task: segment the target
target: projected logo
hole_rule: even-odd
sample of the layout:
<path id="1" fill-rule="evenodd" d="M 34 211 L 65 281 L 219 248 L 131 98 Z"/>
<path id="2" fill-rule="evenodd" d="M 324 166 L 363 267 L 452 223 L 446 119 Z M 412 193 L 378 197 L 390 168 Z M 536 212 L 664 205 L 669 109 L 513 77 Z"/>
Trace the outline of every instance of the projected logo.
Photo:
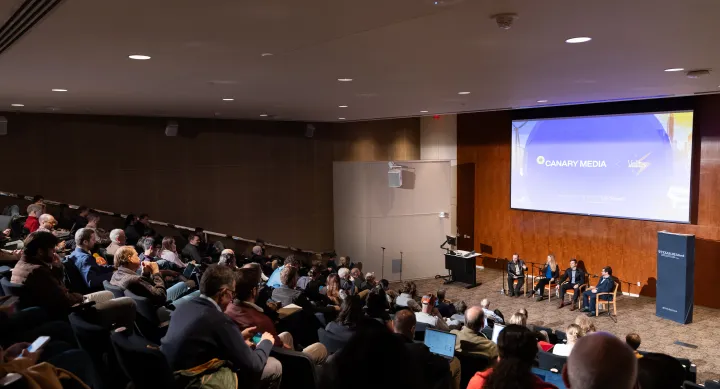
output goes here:
<path id="1" fill-rule="evenodd" d="M 538 156 L 536 160 L 537 163 L 542 165 L 543 164 L 545 163 L 545 158 L 542 156 Z"/>
<path id="2" fill-rule="evenodd" d="M 651 164 L 650 162 L 646 162 L 645 159 L 652 153 L 649 153 L 637 160 L 628 160 L 628 168 L 633 169 L 639 169 L 636 171 L 636 175 L 640 174 L 650 166 Z"/>

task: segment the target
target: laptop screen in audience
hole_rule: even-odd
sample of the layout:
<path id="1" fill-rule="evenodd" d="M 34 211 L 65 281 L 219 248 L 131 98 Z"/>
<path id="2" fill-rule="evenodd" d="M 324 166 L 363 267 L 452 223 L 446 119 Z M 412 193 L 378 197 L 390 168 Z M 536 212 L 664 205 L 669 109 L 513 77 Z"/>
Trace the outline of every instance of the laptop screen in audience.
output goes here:
<path id="1" fill-rule="evenodd" d="M 500 334 L 505 327 L 504 325 L 499 324 L 495 324 L 493 328 L 492 338 L 491 341 L 497 344 L 499 334 Z"/>
<path id="2" fill-rule="evenodd" d="M 456 335 L 446 332 L 429 329 L 426 329 L 425 335 L 424 344 L 429 348 L 431 352 L 449 359 L 453 358 L 455 349 Z"/>

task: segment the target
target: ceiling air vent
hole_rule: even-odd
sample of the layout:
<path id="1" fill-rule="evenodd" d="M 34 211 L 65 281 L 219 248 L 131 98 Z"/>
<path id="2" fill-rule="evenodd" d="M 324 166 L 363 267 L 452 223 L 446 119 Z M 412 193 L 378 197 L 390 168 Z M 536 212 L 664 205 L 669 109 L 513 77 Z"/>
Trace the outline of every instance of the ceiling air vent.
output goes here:
<path id="1" fill-rule="evenodd" d="M 64 0 L 25 0 L 17 10 L 0 28 L 0 55 L 27 32 L 37 23 L 43 19 L 48 13 Z"/>

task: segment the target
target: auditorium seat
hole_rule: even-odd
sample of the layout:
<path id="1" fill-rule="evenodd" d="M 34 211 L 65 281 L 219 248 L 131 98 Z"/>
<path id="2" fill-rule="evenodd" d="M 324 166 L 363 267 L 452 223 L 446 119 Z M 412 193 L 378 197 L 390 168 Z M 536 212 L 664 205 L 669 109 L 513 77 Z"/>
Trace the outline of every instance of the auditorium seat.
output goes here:
<path id="1" fill-rule="evenodd" d="M 300 388 L 315 389 L 317 384 L 317 378 L 314 364 L 307 355 L 301 352 L 286 349 L 278 347 L 273 347 L 269 356 L 276 358 L 282 365 L 282 379 L 280 389 L 291 389 Z"/>
<path id="2" fill-rule="evenodd" d="M 556 355 L 549 352 L 539 351 L 538 354 L 538 358 L 539 368 L 543 370 L 547 370 L 556 373 L 560 373 L 567 361 L 567 357 L 563 356 Z"/>
<path id="3" fill-rule="evenodd" d="M 344 347 L 346 343 L 345 341 L 326 331 L 322 327 L 317 330 L 319 342 L 325 346 L 328 352 L 328 353 L 332 354 L 339 351 Z"/>
<path id="4" fill-rule="evenodd" d="M 469 353 L 457 352 L 455 354 L 460 363 L 461 379 L 460 388 L 466 388 L 471 378 L 478 372 L 484 371 L 490 366 L 491 362 L 489 358 L 483 355 Z"/>
<path id="5" fill-rule="evenodd" d="M 556 343 L 566 343 L 567 341 L 567 335 L 565 331 L 559 330 L 555 330 L 554 333 L 555 333 Z"/>
<path id="6" fill-rule="evenodd" d="M 169 322 L 160 322 L 157 312 L 158 307 L 151 303 L 147 298 L 139 296 L 126 289 L 124 292 L 124 296 L 129 297 L 135 302 L 137 314 L 135 321 L 140 333 L 149 340 L 159 343 L 161 338 L 164 336 L 167 331 Z"/>
<path id="7" fill-rule="evenodd" d="M 689 381 L 685 381 L 683 384 L 683 389 L 706 389 L 708 388 L 707 385 L 705 386 L 700 385 Z"/>
<path id="8" fill-rule="evenodd" d="M 117 360 L 113 351 L 110 338 L 111 328 L 92 322 L 82 314 L 77 312 L 73 312 L 69 316 L 70 323 L 80 348 L 89 354 L 91 358 L 96 376 L 99 381 L 100 389 L 120 389 L 126 387 L 127 381 L 124 374 L 118 367 Z"/>
<path id="9" fill-rule="evenodd" d="M 13 296 L 18 297 L 18 302 L 16 308 L 21 309 L 27 308 L 27 300 L 25 297 L 25 286 L 21 284 L 16 284 L 11 282 L 9 278 L 4 277 L 0 279 L 0 283 L 2 287 L 3 292 L 5 296 Z"/>
<path id="10" fill-rule="evenodd" d="M 159 349 L 159 347 L 140 336 L 127 329 L 122 328 L 115 331 L 110 335 L 111 341 L 119 366 L 132 383 L 135 389 L 175 388 L 179 386 L 174 381 L 173 373 L 164 355 Z M 285 369 L 283 364 L 283 375 Z"/>
<path id="11" fill-rule="evenodd" d="M 124 288 L 112 285 L 106 280 L 104 281 L 103 282 L 103 286 L 106 291 L 110 291 L 112 293 L 114 298 L 118 298 L 125 297 L 124 290 Z"/>
<path id="12" fill-rule="evenodd" d="M 720 382 L 717 380 L 706 380 L 704 384 L 706 389 L 720 389 Z"/>
<path id="13" fill-rule="evenodd" d="M 414 340 L 419 341 L 424 341 L 425 337 L 426 329 L 430 327 L 427 323 L 417 322 L 415 328 L 415 333 Z"/>

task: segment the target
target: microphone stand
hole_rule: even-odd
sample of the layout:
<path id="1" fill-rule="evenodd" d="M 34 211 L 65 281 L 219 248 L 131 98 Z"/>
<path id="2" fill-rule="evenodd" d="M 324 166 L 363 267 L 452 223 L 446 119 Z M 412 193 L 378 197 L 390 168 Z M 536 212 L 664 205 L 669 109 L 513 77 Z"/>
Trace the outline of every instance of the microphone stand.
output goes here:
<path id="1" fill-rule="evenodd" d="M 530 276 L 526 277 L 526 295 L 531 295 L 531 289 L 528 288 L 528 286 L 534 289 L 533 281 L 534 280 L 529 277 L 534 277 L 534 269 L 535 263 L 531 262 L 531 269 Z"/>
<path id="2" fill-rule="evenodd" d="M 507 293 L 505 287 L 506 279 L 505 274 L 507 267 L 507 259 L 504 259 L 504 262 L 502 267 L 501 270 L 501 283 L 502 287 L 500 293 L 502 295 L 506 295 Z M 498 260 L 499 260 L 503 261 L 503 259 L 499 258 L 494 259 L 497 264 Z"/>
<path id="3" fill-rule="evenodd" d="M 384 279 L 384 260 L 385 252 L 386 248 L 381 246 L 382 252 L 382 257 L 381 274 L 381 279 Z"/>

